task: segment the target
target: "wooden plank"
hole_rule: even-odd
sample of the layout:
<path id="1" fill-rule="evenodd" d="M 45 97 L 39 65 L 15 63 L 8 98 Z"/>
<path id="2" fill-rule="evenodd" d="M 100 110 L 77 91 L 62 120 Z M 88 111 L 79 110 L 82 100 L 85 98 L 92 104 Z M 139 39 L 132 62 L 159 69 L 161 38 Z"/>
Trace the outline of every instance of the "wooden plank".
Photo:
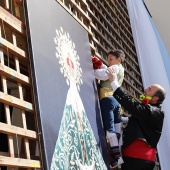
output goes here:
<path id="1" fill-rule="evenodd" d="M 4 0 L 5 8 L 8 9 L 9 9 L 9 0 Z"/>
<path id="2" fill-rule="evenodd" d="M 3 133 L 8 134 L 12 136 L 16 136 L 16 133 L 19 137 L 20 136 L 31 139 L 37 139 L 37 135 L 35 131 L 30 130 L 21 128 L 16 126 L 5 124 L 7 123 L 1 123 L 0 121 L 0 132 Z"/>
<path id="3" fill-rule="evenodd" d="M 30 156 L 30 152 L 29 143 L 28 139 L 24 139 L 24 144 L 25 148 L 26 158 L 28 159 L 32 158 Z M 21 110 L 22 118 L 23 128 L 26 129 L 27 129 L 26 118 L 25 111 Z M 23 92 L 23 91 L 21 83 L 16 84 L 18 85 L 19 93 L 19 97 L 22 101 L 23 99 L 23 95 L 24 97 Z M 15 57 L 15 66 L 18 73 L 20 73 L 19 61 L 17 57 Z M 14 34 L 13 37 L 14 38 L 13 42 L 17 42 L 14 40 L 16 40 Z"/>
<path id="4" fill-rule="evenodd" d="M 6 51 L 8 47 L 8 50 L 12 53 L 16 55 L 22 59 L 28 60 L 27 59 L 27 57 L 26 52 L 21 49 L 17 47 L 13 44 L 1 37 L 0 38 L 0 48 L 3 48 L 5 53 L 5 49 Z"/>
<path id="5" fill-rule="evenodd" d="M 15 57 L 15 67 L 17 72 L 20 73 L 20 70 L 19 61 L 17 57 Z"/>
<path id="6" fill-rule="evenodd" d="M 21 6 L 23 2 L 23 1 L 24 0 L 16 0 L 16 3 L 20 4 Z"/>
<path id="7" fill-rule="evenodd" d="M 16 0 L 14 0 L 14 6 L 16 17 L 20 18 L 21 17 L 20 14 L 19 5 Z"/>
<path id="8" fill-rule="evenodd" d="M 14 154 L 15 156 L 14 151 L 14 146 L 13 139 L 11 135 L 8 135 L 8 143 L 9 149 L 10 157 L 15 157 Z M 10 110 L 8 105 L 5 105 L 6 120 L 8 125 L 10 126 L 11 124 Z"/>
<path id="9" fill-rule="evenodd" d="M 30 150 L 28 138 L 27 140 L 25 137 L 24 142 L 25 150 L 27 160 L 28 159 L 30 159 Z M 22 110 L 21 112 L 22 116 L 23 127 L 26 131 L 27 128 L 26 119 L 25 111 Z"/>
<path id="10" fill-rule="evenodd" d="M 28 139 L 24 139 L 25 150 L 26 154 L 26 158 L 29 159 L 30 159 L 30 150 L 29 143 Z"/>
<path id="11" fill-rule="evenodd" d="M 9 149 L 10 157 L 14 157 L 14 147 L 13 140 L 12 136 L 8 135 L 8 143 Z M 5 104 L 4 106 L 5 110 L 6 121 L 8 125 L 11 125 L 11 120 L 9 106 Z M 7 93 L 7 85 L 6 76 L 5 78 L 2 74 L 1 78 L 2 80 L 3 91 L 6 95 Z"/>
<path id="12" fill-rule="evenodd" d="M 25 84 L 25 85 L 30 86 L 31 85 L 30 82 L 29 78 L 26 76 L 16 71 L 15 70 L 8 67 L 0 63 L 0 74 L 4 75 L 5 76 L 13 79 L 17 81 L 18 82 Z"/>
<path id="13" fill-rule="evenodd" d="M 2 102 L 9 105 L 16 107 L 22 110 L 33 112 L 33 105 L 31 103 L 24 101 L 22 101 L 22 100 L 12 96 L 4 93 L 2 92 L 0 92 L 0 102 Z"/>
<path id="14" fill-rule="evenodd" d="M 16 35 L 13 31 L 12 33 L 13 45 L 17 47 L 16 39 Z"/>
<path id="15" fill-rule="evenodd" d="M 41 168 L 40 163 L 40 161 L 35 160 L 31 160 L 19 158 L 14 158 L 2 156 L 0 156 L 0 162 L 1 166 L 9 166 L 9 167 L 11 166 L 21 168 Z"/>
<path id="16" fill-rule="evenodd" d="M 3 8 L 0 6 L 0 12 L 1 16 L 0 14 L 0 19 L 4 21 L 10 26 L 18 32 L 25 36 L 26 36 L 26 29 L 25 24 L 18 19 Z"/>
<path id="17" fill-rule="evenodd" d="M 8 135 L 8 143 L 9 149 L 10 157 L 15 157 L 14 150 L 14 146 L 13 139 L 11 135 Z"/>
<path id="18" fill-rule="evenodd" d="M 2 81 L 3 91 L 6 95 L 7 93 L 7 87 L 6 76 L 5 78 L 2 74 L 1 79 Z"/>
<path id="19" fill-rule="evenodd" d="M 4 66 L 4 56 L 3 51 L 4 50 L 0 49 L 0 64 L 1 62 Z"/>
<path id="20" fill-rule="evenodd" d="M 6 115 L 5 113 L 6 117 L 6 121 L 8 125 L 11 125 L 11 119 L 10 112 L 9 105 L 4 105 L 5 111 Z"/>

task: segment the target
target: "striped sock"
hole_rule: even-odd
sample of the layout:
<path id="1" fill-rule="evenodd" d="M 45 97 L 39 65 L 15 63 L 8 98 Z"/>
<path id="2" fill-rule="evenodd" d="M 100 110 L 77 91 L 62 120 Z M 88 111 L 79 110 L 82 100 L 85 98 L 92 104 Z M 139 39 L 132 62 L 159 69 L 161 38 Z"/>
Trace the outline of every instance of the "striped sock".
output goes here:
<path id="1" fill-rule="evenodd" d="M 119 146 L 113 146 L 115 147 L 111 147 L 111 156 L 116 160 L 118 160 L 121 155 L 120 154 Z"/>
<path id="2" fill-rule="evenodd" d="M 112 159 L 111 163 L 110 163 L 112 167 L 114 167 L 118 165 L 118 160 Z"/>

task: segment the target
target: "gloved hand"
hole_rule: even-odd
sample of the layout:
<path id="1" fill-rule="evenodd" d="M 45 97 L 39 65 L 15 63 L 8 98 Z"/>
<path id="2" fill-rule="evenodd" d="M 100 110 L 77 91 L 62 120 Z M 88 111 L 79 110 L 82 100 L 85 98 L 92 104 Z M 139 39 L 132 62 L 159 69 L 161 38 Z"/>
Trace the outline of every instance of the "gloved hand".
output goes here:
<path id="1" fill-rule="evenodd" d="M 93 68 L 96 69 L 100 69 L 100 68 L 102 65 L 102 61 L 96 57 L 94 57 L 92 58 Z"/>

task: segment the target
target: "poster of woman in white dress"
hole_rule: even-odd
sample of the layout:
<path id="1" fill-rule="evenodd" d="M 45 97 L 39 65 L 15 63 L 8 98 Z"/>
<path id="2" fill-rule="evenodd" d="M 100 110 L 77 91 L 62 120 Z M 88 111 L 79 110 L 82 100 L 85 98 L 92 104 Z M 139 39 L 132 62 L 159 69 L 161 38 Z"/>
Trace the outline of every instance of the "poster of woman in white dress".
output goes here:
<path id="1" fill-rule="evenodd" d="M 43 168 L 50 170 L 82 170 L 86 169 L 90 170 L 94 169 L 99 170 L 105 170 L 108 159 L 107 158 L 107 150 L 104 131 L 102 123 L 95 79 L 93 72 L 93 67 L 91 61 L 91 54 L 88 33 L 56 0 L 41 0 L 41 6 L 39 1 L 26 1 L 27 7 L 30 38 L 30 45 L 32 52 L 31 59 L 35 98 L 39 133 L 38 134 L 40 138 Z"/>
<path id="2" fill-rule="evenodd" d="M 59 131 L 58 140 L 57 138 L 55 149 L 52 160 L 51 166 L 51 170 L 71 170 L 75 169 L 86 170 L 96 170 L 94 169 L 106 170 L 107 169 L 99 149 L 91 127 L 86 114 L 79 92 L 82 83 L 82 70 L 80 66 L 79 57 L 75 49 L 75 45 L 70 38 L 69 33 L 64 32 L 63 28 L 61 26 L 60 30 L 56 30 L 56 35 L 55 39 L 56 47 L 57 53 L 56 51 L 56 56 L 61 66 L 60 69 L 61 72 L 66 79 L 66 83 L 68 84 L 69 88 L 66 98 L 66 101 L 63 113 L 63 115 Z"/>

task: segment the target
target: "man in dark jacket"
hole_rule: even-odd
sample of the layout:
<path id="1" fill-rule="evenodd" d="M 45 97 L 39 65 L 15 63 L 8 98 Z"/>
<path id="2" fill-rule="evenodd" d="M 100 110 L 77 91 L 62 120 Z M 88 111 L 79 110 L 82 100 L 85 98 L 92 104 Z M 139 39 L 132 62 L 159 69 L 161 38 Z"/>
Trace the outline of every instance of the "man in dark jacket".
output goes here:
<path id="1" fill-rule="evenodd" d="M 114 91 L 113 95 L 123 108 L 128 111 L 131 116 L 127 125 L 123 132 L 123 143 L 122 152 L 124 163 L 122 166 L 122 170 L 153 170 L 155 165 L 156 147 L 161 135 L 164 117 L 164 112 L 162 111 L 160 106 L 165 98 L 165 91 L 160 85 L 156 84 L 151 85 L 151 86 L 144 90 L 145 96 L 148 96 L 144 99 L 145 101 L 143 103 L 135 101 L 135 100 L 124 92 L 122 88 L 118 85 L 116 76 L 114 73 L 114 69 L 108 69 L 108 74 L 111 85 Z"/>

